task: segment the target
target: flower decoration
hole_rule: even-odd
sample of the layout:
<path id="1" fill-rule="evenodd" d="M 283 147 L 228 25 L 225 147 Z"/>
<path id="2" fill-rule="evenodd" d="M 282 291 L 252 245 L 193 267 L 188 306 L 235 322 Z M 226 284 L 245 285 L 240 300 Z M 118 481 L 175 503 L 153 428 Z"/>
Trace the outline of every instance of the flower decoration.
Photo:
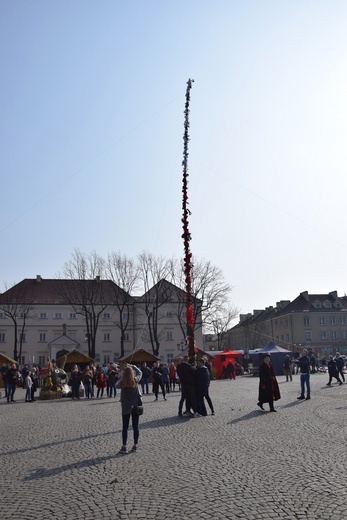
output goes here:
<path id="1" fill-rule="evenodd" d="M 192 282 L 191 275 L 192 263 L 191 265 L 192 255 L 190 248 L 191 234 L 189 230 L 189 216 L 191 212 L 188 208 L 188 158 L 189 154 L 188 150 L 189 140 L 189 116 L 190 92 L 193 80 L 189 79 L 187 83 L 185 108 L 184 113 L 184 133 L 183 138 L 184 144 L 182 165 L 183 167 L 182 207 L 183 215 L 181 220 L 183 229 L 182 237 L 184 246 L 184 266 L 185 278 L 186 300 L 187 341 L 188 354 L 190 363 L 195 360 L 196 347 L 194 339 L 194 313 L 192 295 Z"/>

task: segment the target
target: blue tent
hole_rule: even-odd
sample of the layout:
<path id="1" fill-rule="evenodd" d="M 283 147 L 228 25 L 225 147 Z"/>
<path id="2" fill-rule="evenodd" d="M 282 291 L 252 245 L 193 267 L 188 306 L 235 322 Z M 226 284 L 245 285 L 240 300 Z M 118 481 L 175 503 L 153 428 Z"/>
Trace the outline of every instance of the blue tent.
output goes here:
<path id="1" fill-rule="evenodd" d="M 283 365 L 286 355 L 289 355 L 292 359 L 293 355 L 293 352 L 278 346 L 274 342 L 270 342 L 268 345 L 258 352 L 258 367 L 262 360 L 264 353 L 269 353 L 271 359 L 270 361 L 275 370 L 276 375 L 283 375 Z"/>

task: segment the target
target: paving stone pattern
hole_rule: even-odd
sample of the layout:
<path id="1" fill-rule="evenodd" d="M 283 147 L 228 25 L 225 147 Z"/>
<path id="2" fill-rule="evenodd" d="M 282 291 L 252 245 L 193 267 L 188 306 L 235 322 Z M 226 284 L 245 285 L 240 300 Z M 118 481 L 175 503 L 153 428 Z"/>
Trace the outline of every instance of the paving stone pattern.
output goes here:
<path id="1" fill-rule="evenodd" d="M 286 382 L 283 376 L 278 377 L 282 398 L 276 405 L 278 413 L 269 413 L 267 404 L 263 413 L 257 406 L 258 378 L 245 376 L 232 381 L 213 381 L 209 390 L 217 413 L 200 418 L 180 418 L 177 414 L 179 392 L 169 393 L 167 402 L 161 398 L 156 403 L 152 394 L 144 396 L 145 413 L 140 419 L 140 439 L 137 453 L 118 454 L 121 444 L 121 414 L 119 398 L 73 401 L 69 399 L 24 403 L 24 390 L 18 388 L 15 395 L 16 402 L 8 404 L 3 397 L 0 401 L 0 477 L 1 517 L 5 520 L 131 520 L 192 520 L 197 519 L 298 520 L 341 520 L 347 518 L 346 463 L 346 441 L 347 385 L 326 387 L 327 374 L 311 375 L 312 397 L 311 401 L 298 401 L 300 376 L 294 376 L 293 382 Z M 129 448 L 132 444 L 132 430 L 129 430 Z"/>

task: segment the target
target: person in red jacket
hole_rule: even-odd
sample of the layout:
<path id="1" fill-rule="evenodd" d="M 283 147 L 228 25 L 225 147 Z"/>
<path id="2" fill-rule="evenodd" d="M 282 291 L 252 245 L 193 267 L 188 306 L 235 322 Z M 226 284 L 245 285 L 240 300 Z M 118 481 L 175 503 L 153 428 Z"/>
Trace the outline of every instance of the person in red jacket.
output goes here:
<path id="1" fill-rule="evenodd" d="M 97 387 L 97 398 L 99 398 L 99 395 L 102 399 L 104 392 L 105 387 L 106 389 L 107 379 L 105 373 L 102 367 L 100 367 L 96 377 Z"/>

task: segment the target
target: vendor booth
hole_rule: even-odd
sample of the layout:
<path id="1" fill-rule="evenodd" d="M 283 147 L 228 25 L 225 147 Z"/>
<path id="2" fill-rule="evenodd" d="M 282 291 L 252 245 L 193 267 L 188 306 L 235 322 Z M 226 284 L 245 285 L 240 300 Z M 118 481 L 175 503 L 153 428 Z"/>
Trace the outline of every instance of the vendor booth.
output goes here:
<path id="1" fill-rule="evenodd" d="M 223 351 L 215 355 L 215 356 L 211 361 L 212 365 L 216 371 L 215 377 L 218 379 L 223 379 L 225 376 L 225 371 L 230 361 L 235 365 L 235 362 L 242 364 L 242 353 L 229 349 Z"/>

